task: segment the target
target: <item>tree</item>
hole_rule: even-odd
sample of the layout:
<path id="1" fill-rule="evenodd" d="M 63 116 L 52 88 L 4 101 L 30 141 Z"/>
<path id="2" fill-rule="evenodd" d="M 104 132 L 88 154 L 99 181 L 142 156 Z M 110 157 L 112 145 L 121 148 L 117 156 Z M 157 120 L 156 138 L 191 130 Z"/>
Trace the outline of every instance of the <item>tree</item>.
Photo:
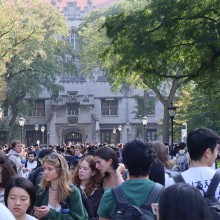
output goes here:
<path id="1" fill-rule="evenodd" d="M 0 4 L 6 9 L 13 12 L 13 16 L 9 18 L 2 16 L 0 22 L 9 20 L 5 25 L 4 29 L 1 29 L 0 45 L 4 44 L 0 51 L 2 63 L 4 64 L 1 73 L 4 77 L 4 81 L 7 87 L 7 92 L 3 103 L 4 109 L 11 111 L 10 117 L 7 124 L 9 139 L 13 136 L 14 127 L 16 127 L 16 119 L 20 112 L 21 113 L 28 115 L 31 106 L 28 105 L 24 100 L 25 97 L 30 97 L 33 103 L 34 101 L 45 88 L 51 94 L 54 99 L 62 89 L 62 87 L 56 83 L 57 76 L 64 74 L 75 74 L 76 72 L 75 66 L 73 62 L 73 53 L 69 43 L 65 42 L 62 38 L 62 36 L 68 36 L 69 32 L 68 23 L 56 8 L 48 4 L 43 3 L 39 1 L 18 0 L 13 2 L 15 4 L 10 4 L 11 1 L 6 1 Z"/>
<path id="2" fill-rule="evenodd" d="M 90 55 L 95 47 L 101 49 L 100 51 L 94 50 L 95 57 L 107 76 L 112 80 L 114 86 L 119 86 L 123 80 L 132 85 L 144 88 L 151 88 L 164 106 L 164 141 L 168 141 L 168 127 L 169 118 L 167 109 L 181 85 L 184 86 L 191 80 L 195 81 L 197 85 L 204 88 L 213 94 L 213 83 L 215 86 L 215 92 L 219 90 L 219 79 L 218 75 L 219 69 L 219 35 L 219 4 L 217 0 L 212 1 L 184 0 L 177 1 L 159 0 L 149 2 L 143 1 L 137 5 L 137 1 L 124 1 L 133 5 L 129 8 L 123 1 L 121 11 L 106 17 L 96 18 L 92 31 L 89 23 L 83 30 L 84 43 L 88 43 L 93 46 L 89 49 Z M 101 44 L 99 46 L 93 42 L 95 39 L 86 40 L 86 36 L 90 36 L 95 35 L 94 31 L 99 34 L 96 40 Z M 171 87 L 163 93 L 161 91 L 161 85 L 167 84 Z"/>

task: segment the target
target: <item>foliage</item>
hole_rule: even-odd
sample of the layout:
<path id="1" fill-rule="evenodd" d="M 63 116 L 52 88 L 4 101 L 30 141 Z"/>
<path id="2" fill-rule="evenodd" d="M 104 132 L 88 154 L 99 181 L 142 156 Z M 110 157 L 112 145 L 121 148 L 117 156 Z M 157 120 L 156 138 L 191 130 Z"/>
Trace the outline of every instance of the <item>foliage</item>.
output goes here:
<path id="1" fill-rule="evenodd" d="M 65 41 L 61 38 L 69 35 L 69 29 L 68 24 L 63 15 L 54 7 L 47 3 L 43 3 L 39 0 L 17 0 L 11 1 L 7 0 L 0 3 L 0 7 L 2 11 L 1 6 L 5 9 L 1 12 L 5 12 L 0 15 L 0 24 L 1 28 L 0 33 L 0 46 L 1 75 L 7 87 L 6 89 L 7 93 L 5 96 L 3 104 L 4 108 L 11 111 L 9 126 L 13 130 L 17 117 L 19 113 L 27 113 L 28 111 L 24 98 L 28 97 L 33 100 L 38 97 L 43 90 L 46 90 L 52 94 L 52 98 L 55 98 L 62 89 L 62 87 L 56 83 L 57 77 L 65 73 L 66 74 L 75 74 L 76 72 L 75 66 L 73 62 L 74 56 L 72 49 L 69 43 Z M 6 12 L 10 11 L 10 17 Z"/>

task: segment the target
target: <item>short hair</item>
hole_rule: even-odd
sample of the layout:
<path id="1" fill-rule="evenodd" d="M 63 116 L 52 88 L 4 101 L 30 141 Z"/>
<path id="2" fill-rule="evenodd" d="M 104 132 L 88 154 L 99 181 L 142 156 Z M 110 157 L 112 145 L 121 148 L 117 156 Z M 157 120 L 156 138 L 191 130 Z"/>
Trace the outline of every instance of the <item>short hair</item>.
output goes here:
<path id="1" fill-rule="evenodd" d="M 149 174 L 149 170 L 152 163 L 155 159 L 155 153 L 150 143 L 145 141 L 142 139 L 134 139 L 125 144 L 125 145 L 122 151 L 123 162 L 127 168 L 129 173 L 129 175 L 131 175 L 135 177 L 143 176 L 147 176 Z"/>
<path id="2" fill-rule="evenodd" d="M 18 177 L 18 176 L 16 177 L 12 177 L 8 182 L 5 188 L 4 197 L 4 201 L 6 206 L 8 207 L 7 199 L 11 189 L 14 187 L 18 187 L 23 189 L 24 190 L 29 194 L 30 198 L 30 205 L 27 211 L 27 213 L 31 213 L 33 209 L 36 197 L 36 191 L 34 186 L 31 181 L 23 177 Z"/>
<path id="3" fill-rule="evenodd" d="M 186 143 L 184 142 L 180 142 L 179 144 L 179 148 L 180 150 L 185 149 L 186 145 Z"/>
<path id="4" fill-rule="evenodd" d="M 191 159 L 194 160 L 200 160 L 207 149 L 210 148 L 211 152 L 214 152 L 214 150 L 216 146 L 220 140 L 220 136 L 214 131 L 208 128 L 203 127 L 201 128 L 197 128 L 193 130 L 188 134 L 187 141 L 187 145 L 189 154 Z"/>
<path id="5" fill-rule="evenodd" d="M 50 154 L 54 151 L 51 149 L 44 149 L 42 150 L 41 150 L 38 156 L 39 159 L 43 159 L 45 156 Z"/>
<path id="6" fill-rule="evenodd" d="M 102 147 L 96 150 L 94 154 L 94 156 L 97 156 L 106 161 L 110 161 L 108 160 L 112 159 L 112 165 L 114 169 L 117 169 L 119 162 L 119 160 L 117 154 L 111 147 L 105 146 L 103 147 Z"/>
<path id="7" fill-rule="evenodd" d="M 68 165 L 66 160 L 64 156 L 60 154 L 54 152 L 50 154 L 45 156 L 42 161 L 43 165 L 45 162 L 53 166 L 54 166 L 59 176 L 58 187 L 57 196 L 58 202 L 65 200 L 70 193 L 71 191 L 71 189 L 69 185 L 70 179 L 70 174 Z M 41 188 L 44 192 L 50 185 L 50 182 L 47 182 L 45 179 L 44 174 L 41 180 Z"/>
<path id="8" fill-rule="evenodd" d="M 36 157 L 36 153 L 33 151 L 28 151 L 27 155 L 29 156 L 30 155 L 34 155 L 34 157 Z"/>
<path id="9" fill-rule="evenodd" d="M 177 183 L 166 188 L 162 193 L 159 202 L 159 216 L 160 220 L 174 219 L 177 220 L 210 220 L 212 219 L 207 204 L 204 199 L 200 191 L 195 187 L 185 183 Z"/>
<path id="10" fill-rule="evenodd" d="M 14 149 L 17 144 L 22 144 L 21 141 L 17 140 L 13 140 L 11 143 L 11 148 Z"/>
<path id="11" fill-rule="evenodd" d="M 1 174 L 1 178 L 0 187 L 5 188 L 6 185 L 8 181 L 12 176 L 16 175 L 16 171 L 12 166 L 12 164 L 8 157 L 4 151 L 0 151 L 0 164 Z"/>

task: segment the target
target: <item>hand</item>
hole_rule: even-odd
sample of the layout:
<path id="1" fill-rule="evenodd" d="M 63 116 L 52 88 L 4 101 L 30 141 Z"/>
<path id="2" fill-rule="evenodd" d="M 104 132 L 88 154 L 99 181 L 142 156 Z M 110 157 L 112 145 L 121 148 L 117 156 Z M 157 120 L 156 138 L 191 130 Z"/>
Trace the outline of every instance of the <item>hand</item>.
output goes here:
<path id="1" fill-rule="evenodd" d="M 125 171 L 125 167 L 123 163 L 119 163 L 118 166 L 117 170 L 116 168 L 116 173 L 121 174 Z"/>
<path id="2" fill-rule="evenodd" d="M 40 219 L 47 216 L 50 210 L 51 209 L 47 206 L 44 205 L 39 207 L 34 207 L 35 212 L 34 213 L 35 216 L 39 219 Z"/>

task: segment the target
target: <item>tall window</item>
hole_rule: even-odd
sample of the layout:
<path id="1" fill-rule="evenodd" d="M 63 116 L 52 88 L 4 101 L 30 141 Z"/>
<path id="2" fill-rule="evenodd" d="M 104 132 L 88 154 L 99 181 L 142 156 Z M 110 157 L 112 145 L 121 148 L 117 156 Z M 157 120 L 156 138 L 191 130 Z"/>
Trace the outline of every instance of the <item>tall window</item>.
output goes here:
<path id="1" fill-rule="evenodd" d="M 148 117 L 150 115 L 155 115 L 155 98 L 153 97 L 148 97 L 148 99 L 146 101 L 146 107 Z"/>
<path id="2" fill-rule="evenodd" d="M 40 117 L 45 116 L 45 101 L 35 101 L 35 103 L 31 110 L 29 114 L 29 116 L 36 116 Z"/>
<path id="3" fill-rule="evenodd" d="M 69 104 L 68 107 L 68 115 L 78 115 L 78 113 L 79 105 L 77 104 Z"/>
<path id="4" fill-rule="evenodd" d="M 156 141 L 157 139 L 157 130 L 155 129 L 148 129 L 146 130 L 147 140 L 150 141 Z"/>
<path id="5" fill-rule="evenodd" d="M 101 103 L 101 111 L 102 115 L 118 115 L 118 101 L 114 100 L 102 100 Z"/>

